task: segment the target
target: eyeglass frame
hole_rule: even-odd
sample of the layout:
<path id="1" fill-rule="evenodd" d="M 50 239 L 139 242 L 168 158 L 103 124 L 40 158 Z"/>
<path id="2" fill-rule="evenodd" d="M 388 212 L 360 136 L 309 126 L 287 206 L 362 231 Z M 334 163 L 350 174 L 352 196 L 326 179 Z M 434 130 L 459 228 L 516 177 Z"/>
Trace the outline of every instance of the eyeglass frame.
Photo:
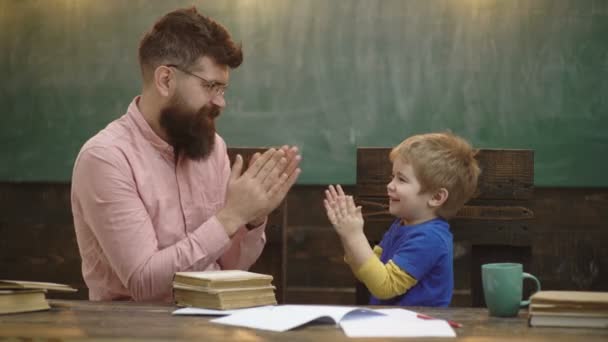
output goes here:
<path id="1" fill-rule="evenodd" d="M 188 75 L 193 76 L 199 79 L 204 82 L 204 88 L 208 91 L 215 96 L 224 96 L 227 88 L 228 88 L 228 84 L 220 83 L 222 82 L 210 81 L 208 80 L 191 72 L 190 72 L 179 66 L 174 64 L 166 64 L 165 67 L 172 67 Z"/>

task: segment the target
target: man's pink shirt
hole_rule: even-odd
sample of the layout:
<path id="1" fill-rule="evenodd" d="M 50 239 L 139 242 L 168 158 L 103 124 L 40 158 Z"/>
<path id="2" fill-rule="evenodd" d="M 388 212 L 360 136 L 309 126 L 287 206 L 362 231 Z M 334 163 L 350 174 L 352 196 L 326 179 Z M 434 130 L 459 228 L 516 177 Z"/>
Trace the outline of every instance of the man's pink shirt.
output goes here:
<path id="1" fill-rule="evenodd" d="M 172 279 L 175 272 L 226 269 L 247 269 L 257 260 L 265 244 L 265 225 L 249 231 L 243 226 L 231 239 L 214 215 L 223 207 L 230 170 L 225 141 L 216 133 L 215 146 L 209 157 L 199 162 L 181 156 L 176 163 L 172 147 L 158 136 L 147 123 L 137 106 L 138 97 L 129 105 L 127 113 L 107 126 L 83 146 L 75 162 L 72 180 L 72 209 L 76 234 L 82 262 L 83 277 L 88 287 L 90 300 L 171 300 Z"/>

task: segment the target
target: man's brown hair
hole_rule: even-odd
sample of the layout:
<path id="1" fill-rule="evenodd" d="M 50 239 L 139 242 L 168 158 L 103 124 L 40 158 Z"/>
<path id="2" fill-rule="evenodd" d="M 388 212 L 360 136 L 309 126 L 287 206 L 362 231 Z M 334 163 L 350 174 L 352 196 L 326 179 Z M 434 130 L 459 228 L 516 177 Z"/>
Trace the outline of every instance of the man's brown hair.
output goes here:
<path id="1" fill-rule="evenodd" d="M 228 66 L 233 69 L 238 67 L 242 62 L 243 58 L 242 47 L 234 42 L 226 28 L 212 19 L 199 13 L 195 7 L 174 10 L 161 17 L 145 35 L 140 42 L 139 51 L 139 61 L 144 81 L 149 80 L 157 66 L 168 64 L 174 64 L 188 70 L 196 63 L 198 59 L 204 56 L 210 57 L 215 63 Z"/>

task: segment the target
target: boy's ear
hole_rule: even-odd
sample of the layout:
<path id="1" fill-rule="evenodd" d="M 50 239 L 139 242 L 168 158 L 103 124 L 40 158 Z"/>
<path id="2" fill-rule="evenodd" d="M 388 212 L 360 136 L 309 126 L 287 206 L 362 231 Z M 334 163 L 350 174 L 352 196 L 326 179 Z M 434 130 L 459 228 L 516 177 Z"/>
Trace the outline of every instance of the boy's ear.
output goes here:
<path id="1" fill-rule="evenodd" d="M 438 208 L 442 206 L 447 200 L 449 196 L 449 194 L 448 190 L 444 188 L 441 188 L 435 192 L 431 198 L 428 203 L 431 208 Z"/>

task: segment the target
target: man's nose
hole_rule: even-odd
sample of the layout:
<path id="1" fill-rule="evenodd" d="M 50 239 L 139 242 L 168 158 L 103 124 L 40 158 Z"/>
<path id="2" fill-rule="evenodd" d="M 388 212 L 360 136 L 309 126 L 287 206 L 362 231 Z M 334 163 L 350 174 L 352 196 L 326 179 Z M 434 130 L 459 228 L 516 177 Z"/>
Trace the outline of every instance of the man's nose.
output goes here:
<path id="1" fill-rule="evenodd" d="M 226 105 L 226 101 L 223 95 L 218 94 L 211 99 L 211 102 L 221 108 L 224 108 Z"/>

